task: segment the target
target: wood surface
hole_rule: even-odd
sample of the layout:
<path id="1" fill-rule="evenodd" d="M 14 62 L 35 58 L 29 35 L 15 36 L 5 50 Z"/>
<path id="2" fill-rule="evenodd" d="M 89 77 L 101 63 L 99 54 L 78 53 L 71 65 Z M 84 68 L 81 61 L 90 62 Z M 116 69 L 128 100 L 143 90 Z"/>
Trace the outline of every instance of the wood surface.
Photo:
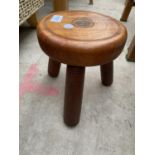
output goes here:
<path id="1" fill-rule="evenodd" d="M 69 126 L 73 126 L 77 125 L 80 119 L 83 92 L 84 82 L 85 67 L 88 66 L 101 65 L 101 76 L 102 84 L 109 86 L 113 83 L 113 60 L 118 57 L 122 50 L 125 44 L 127 37 L 127 31 L 123 24 L 112 18 L 101 14 L 87 11 L 59 11 L 51 14 L 43 18 L 39 24 L 37 28 L 37 34 L 39 43 L 44 52 L 50 57 L 49 61 L 48 70 L 50 76 L 55 77 L 59 74 L 60 64 L 59 62 L 67 64 L 66 77 L 65 95 L 64 112 L 64 122 Z M 59 22 L 54 22 L 53 19 L 57 19 L 62 18 Z M 70 29 L 66 28 L 66 23 L 69 28 Z"/>
<path id="2" fill-rule="evenodd" d="M 125 6 L 120 20 L 123 21 L 127 21 L 129 15 L 132 8 L 135 4 L 134 0 L 126 0 Z"/>
<path id="3" fill-rule="evenodd" d="M 35 12 L 31 17 L 27 19 L 27 21 L 30 25 L 32 28 L 36 28 L 38 23 L 37 16 Z"/>
<path id="4" fill-rule="evenodd" d="M 89 4 L 93 4 L 93 0 L 89 0 Z"/>
<path id="5" fill-rule="evenodd" d="M 68 10 L 68 4 L 69 6 L 68 2 L 69 4 L 68 0 L 53 0 L 53 3 L 54 11 L 57 11 Z"/>
<path id="6" fill-rule="evenodd" d="M 113 62 L 113 61 L 106 64 L 100 66 L 101 76 L 101 80 L 103 85 L 108 86 L 110 86 L 113 82 Z"/>
<path id="7" fill-rule="evenodd" d="M 85 67 L 79 67 L 67 65 L 66 78 L 65 95 L 64 113 L 64 122 L 69 126 L 73 126 L 77 125 L 80 119 L 81 108 L 82 102 L 83 93 L 84 81 Z"/>
<path id="8" fill-rule="evenodd" d="M 53 0 L 53 3 L 54 11 L 58 11 L 67 10 L 69 9 L 69 0 Z M 93 0 L 89 0 L 89 4 L 93 4 Z"/>
<path id="9" fill-rule="evenodd" d="M 127 55 L 126 56 L 127 60 L 133 62 L 135 62 L 135 35 L 129 46 Z"/>
<path id="10" fill-rule="evenodd" d="M 49 58 L 48 68 L 48 72 L 49 76 L 53 77 L 57 77 L 59 73 L 61 64 L 60 62 L 56 61 L 51 58 Z"/>
<path id="11" fill-rule="evenodd" d="M 116 58 L 121 52 L 125 44 L 127 36 L 127 31 L 123 24 L 112 18 L 101 14 L 87 11 L 63 11 L 59 12 L 56 12 L 49 15 L 42 19 L 37 29 L 38 39 L 42 48 L 47 55 L 63 63 L 78 66 L 90 66 L 104 64 L 109 62 Z M 64 16 L 63 17 L 62 21 L 58 23 L 50 21 L 54 15 Z M 74 28 L 67 29 L 63 26 L 66 24 L 71 24 Z"/>

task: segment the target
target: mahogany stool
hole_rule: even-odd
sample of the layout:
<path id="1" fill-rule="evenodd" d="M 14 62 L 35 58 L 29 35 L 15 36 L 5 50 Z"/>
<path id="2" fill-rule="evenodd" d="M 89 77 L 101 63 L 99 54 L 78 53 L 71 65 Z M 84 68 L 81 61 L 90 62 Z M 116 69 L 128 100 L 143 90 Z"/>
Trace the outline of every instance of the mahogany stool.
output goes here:
<path id="1" fill-rule="evenodd" d="M 49 57 L 48 72 L 51 77 L 57 77 L 59 73 L 61 63 L 67 64 L 66 75 L 65 97 L 64 102 L 64 122 L 69 126 L 74 126 L 79 123 L 81 108 L 84 82 L 85 66 L 93 66 L 100 65 L 101 73 L 101 80 L 103 85 L 108 86 L 112 85 L 113 79 L 113 60 L 118 57 L 122 50 L 126 42 L 127 36 L 127 31 L 123 24 L 116 20 L 108 16 L 101 14 L 93 12 L 83 11 L 61 11 L 59 12 L 55 12 L 43 18 L 38 25 L 37 30 L 37 34 L 39 43 L 42 49 Z"/>

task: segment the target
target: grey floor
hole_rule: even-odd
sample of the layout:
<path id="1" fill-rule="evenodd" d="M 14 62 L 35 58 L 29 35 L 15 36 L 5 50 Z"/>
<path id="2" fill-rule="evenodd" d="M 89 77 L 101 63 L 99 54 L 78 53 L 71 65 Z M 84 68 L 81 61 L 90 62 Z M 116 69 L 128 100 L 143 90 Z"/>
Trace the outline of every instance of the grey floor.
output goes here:
<path id="1" fill-rule="evenodd" d="M 20 49 L 19 55 L 20 67 L 20 116 L 20 155 L 134 155 L 134 131 L 135 127 L 134 122 L 135 118 L 134 107 L 135 109 L 134 102 L 135 97 L 134 90 L 134 86 L 135 64 L 126 61 L 125 56 L 127 52 L 127 48 L 134 35 L 134 8 L 133 8 L 127 23 L 124 23 L 128 30 L 128 39 L 125 47 L 120 57 L 115 60 L 114 82 L 111 87 L 105 87 L 101 85 L 100 74 L 99 67 L 89 67 L 86 71 L 81 120 L 79 124 L 74 128 L 67 128 L 63 122 L 63 105 L 64 97 L 65 75 L 66 66 L 62 64 L 59 76 L 60 77 L 52 79 L 47 74 L 47 66 L 48 58 L 41 50 L 38 44 L 36 34 L 36 30 L 28 27 L 26 23 L 20 28 L 20 43 L 19 41 Z M 90 10 L 103 13 L 111 16 L 119 20 L 124 6 L 124 0 L 94 0 L 94 5 L 88 5 L 88 0 L 70 0 L 70 9 Z M 40 18 L 52 11 L 52 4 L 50 0 L 47 0 L 43 8 L 39 10 L 38 17 Z"/>

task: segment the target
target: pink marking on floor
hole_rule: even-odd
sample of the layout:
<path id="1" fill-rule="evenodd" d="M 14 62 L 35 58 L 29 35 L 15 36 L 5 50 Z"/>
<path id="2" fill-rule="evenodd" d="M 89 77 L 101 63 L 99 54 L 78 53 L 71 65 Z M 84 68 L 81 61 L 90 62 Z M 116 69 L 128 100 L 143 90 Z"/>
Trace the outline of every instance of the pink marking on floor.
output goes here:
<path id="1" fill-rule="evenodd" d="M 47 86 L 39 83 L 34 82 L 33 80 L 35 77 L 36 76 L 37 76 L 38 71 L 37 66 L 36 64 L 32 64 L 24 76 L 24 77 L 20 85 L 19 93 L 20 97 L 22 97 L 27 93 L 36 93 L 46 96 L 55 96 L 59 94 L 59 93 L 58 89 L 51 86 Z"/>
<path id="2" fill-rule="evenodd" d="M 29 83 L 27 82 L 32 81 L 33 77 L 35 77 L 36 76 L 38 72 L 37 65 L 36 64 L 32 64 L 24 76 L 23 80 L 24 84 L 25 82 Z"/>

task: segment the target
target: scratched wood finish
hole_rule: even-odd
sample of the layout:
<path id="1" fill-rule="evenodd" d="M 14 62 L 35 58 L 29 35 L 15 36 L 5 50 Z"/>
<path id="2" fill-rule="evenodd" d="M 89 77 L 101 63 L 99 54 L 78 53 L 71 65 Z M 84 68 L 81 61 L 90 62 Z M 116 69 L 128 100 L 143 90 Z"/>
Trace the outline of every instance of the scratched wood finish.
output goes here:
<path id="1" fill-rule="evenodd" d="M 78 66 L 90 66 L 104 64 L 109 62 L 116 58 L 121 52 L 125 44 L 127 36 L 127 31 L 123 24 L 112 18 L 101 14 L 87 11 L 62 11 L 60 12 L 56 12 L 49 15 L 43 18 L 39 24 L 37 31 L 39 41 L 42 48 L 47 55 L 63 63 Z M 51 22 L 51 18 L 55 15 L 59 15 L 64 17 L 60 23 L 55 22 Z M 74 28 L 68 29 L 64 28 L 64 24 L 72 24 Z M 56 50 L 50 50 L 54 48 Z"/>

